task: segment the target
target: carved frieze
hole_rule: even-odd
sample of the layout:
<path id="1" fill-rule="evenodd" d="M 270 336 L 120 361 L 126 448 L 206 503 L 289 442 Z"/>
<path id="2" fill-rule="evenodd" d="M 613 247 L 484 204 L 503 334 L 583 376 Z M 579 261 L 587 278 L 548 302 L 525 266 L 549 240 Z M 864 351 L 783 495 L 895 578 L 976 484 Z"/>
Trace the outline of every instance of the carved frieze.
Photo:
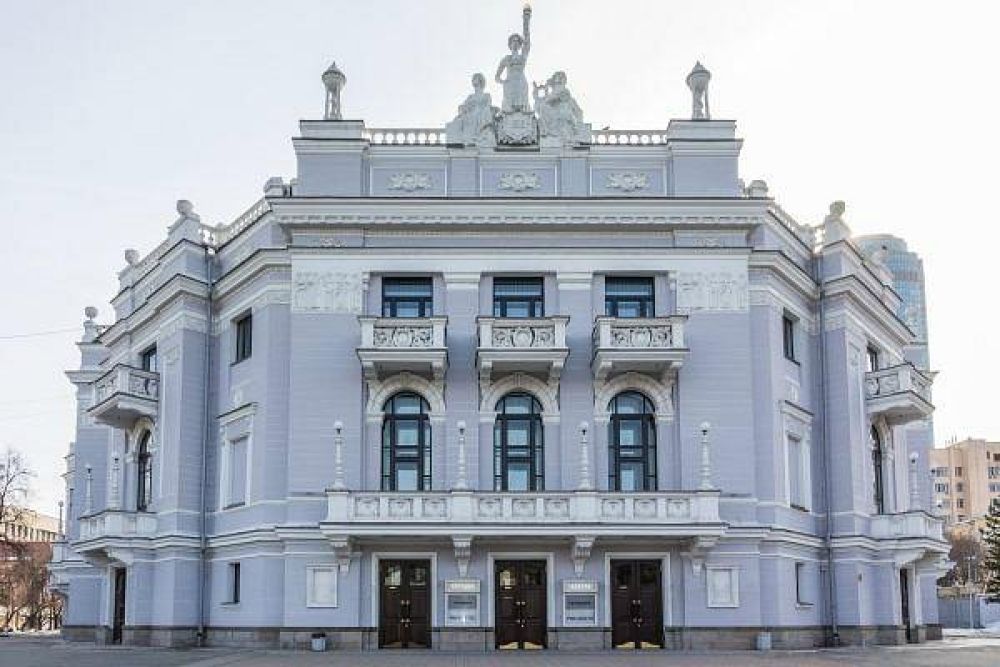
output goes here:
<path id="1" fill-rule="evenodd" d="M 327 271 L 293 271 L 292 312 L 303 312 L 357 314 L 362 313 L 362 276 L 358 273 L 347 273 Z"/>
<path id="2" fill-rule="evenodd" d="M 388 189 L 393 190 L 409 192 L 413 192 L 418 190 L 431 189 L 433 185 L 430 174 L 418 172 L 403 172 L 394 174 L 389 177 Z"/>
<path id="3" fill-rule="evenodd" d="M 672 326 L 668 325 L 634 326 L 622 325 L 611 325 L 611 347 L 636 348 L 668 348 L 673 346 Z"/>
<path id="4" fill-rule="evenodd" d="M 499 348 L 514 348 L 553 347 L 555 343 L 555 327 L 551 325 L 541 325 L 537 326 L 518 326 L 512 327 L 494 326 L 492 330 L 492 346 Z"/>
<path id="5" fill-rule="evenodd" d="M 498 189 L 516 192 L 522 192 L 528 190 L 535 190 L 540 188 L 541 184 L 539 176 L 535 173 L 524 171 L 517 171 L 513 172 L 505 172 L 500 175 Z"/>
<path id="6" fill-rule="evenodd" d="M 745 311 L 748 307 L 748 286 L 745 274 L 724 271 L 702 272 L 680 271 L 677 277 L 677 306 L 680 313 L 688 313 L 696 311 Z"/>
<path id="7" fill-rule="evenodd" d="M 431 326 L 408 325 L 396 326 L 388 326 L 378 325 L 373 328 L 373 342 L 376 347 L 385 348 L 414 348 L 431 347 L 433 343 L 433 331 Z"/>
<path id="8" fill-rule="evenodd" d="M 606 180 L 606 187 L 609 189 L 619 190 L 623 192 L 631 192 L 648 189 L 649 183 L 648 174 L 641 172 L 617 172 L 608 174 Z"/>

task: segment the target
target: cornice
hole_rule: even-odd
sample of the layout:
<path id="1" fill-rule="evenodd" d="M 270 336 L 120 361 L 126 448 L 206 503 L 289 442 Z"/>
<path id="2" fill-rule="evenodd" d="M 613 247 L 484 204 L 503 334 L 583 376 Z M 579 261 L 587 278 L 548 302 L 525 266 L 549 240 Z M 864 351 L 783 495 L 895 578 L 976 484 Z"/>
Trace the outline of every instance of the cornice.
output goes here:
<path id="1" fill-rule="evenodd" d="M 139 328 L 155 317 L 158 313 L 176 300 L 185 296 L 190 296 L 203 300 L 208 297 L 208 286 L 205 281 L 181 274 L 176 274 L 156 289 L 145 302 L 129 315 L 117 321 L 102 333 L 97 340 L 105 346 L 110 347 L 121 337 Z"/>
<path id="2" fill-rule="evenodd" d="M 779 250 L 753 250 L 749 259 L 749 270 L 759 269 L 769 271 L 784 280 L 786 284 L 798 291 L 801 295 L 809 299 L 817 299 L 819 295 L 818 285 L 808 273 L 796 264 L 785 254 Z"/>
<path id="3" fill-rule="evenodd" d="M 866 283 L 853 274 L 829 280 L 824 285 L 824 299 L 830 300 L 840 297 L 844 298 L 858 305 L 869 317 L 883 326 L 887 332 L 896 338 L 899 346 L 910 344 L 917 337 L 902 320 L 898 317 L 896 313 L 871 292 Z"/>

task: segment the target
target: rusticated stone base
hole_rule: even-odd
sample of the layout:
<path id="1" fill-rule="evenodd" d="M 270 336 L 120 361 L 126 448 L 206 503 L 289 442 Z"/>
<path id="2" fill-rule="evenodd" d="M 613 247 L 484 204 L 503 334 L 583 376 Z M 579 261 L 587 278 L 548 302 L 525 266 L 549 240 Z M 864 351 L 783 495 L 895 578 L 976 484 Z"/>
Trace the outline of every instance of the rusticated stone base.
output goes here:
<path id="1" fill-rule="evenodd" d="M 664 627 L 664 649 L 669 650 L 757 650 L 760 633 L 770 633 L 770 647 L 775 650 L 802 649 L 830 646 L 894 645 L 907 643 L 906 630 L 897 626 L 840 626 L 836 643 L 826 626 L 770 627 Z M 310 650 L 312 633 L 325 632 L 328 650 L 378 650 L 378 628 L 268 627 L 209 627 L 206 634 L 206 645 L 247 648 L 278 648 L 300 650 Z M 432 629 L 432 648 L 451 652 L 485 652 L 495 650 L 495 635 L 492 627 L 462 628 L 441 627 Z M 134 626 L 123 629 L 123 645 L 168 647 L 190 647 L 198 644 L 197 627 Z M 591 651 L 612 648 L 610 627 L 548 629 L 548 649 L 564 651 Z M 110 643 L 111 629 L 103 626 L 63 626 L 62 637 L 68 641 Z M 912 641 L 922 642 L 941 638 L 941 625 L 918 626 L 911 631 Z"/>

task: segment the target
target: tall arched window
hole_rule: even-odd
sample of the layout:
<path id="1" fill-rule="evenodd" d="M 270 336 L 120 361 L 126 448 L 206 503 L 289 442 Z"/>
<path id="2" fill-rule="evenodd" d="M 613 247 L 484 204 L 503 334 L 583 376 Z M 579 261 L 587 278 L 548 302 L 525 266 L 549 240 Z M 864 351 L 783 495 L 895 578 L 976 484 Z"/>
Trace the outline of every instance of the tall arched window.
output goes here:
<path id="1" fill-rule="evenodd" d="M 538 400 L 526 393 L 512 393 L 503 397 L 496 405 L 497 415 L 494 430 L 494 489 L 500 491 L 544 491 L 544 442 L 542 422 L 542 407 Z"/>
<path id="2" fill-rule="evenodd" d="M 611 414 L 609 440 L 609 488 L 618 491 L 651 491 L 657 489 L 655 411 L 651 401 L 639 392 L 624 392 L 614 397 L 610 403 L 609 410 Z"/>
<path id="3" fill-rule="evenodd" d="M 875 426 L 871 426 L 871 449 L 873 480 L 873 501 L 876 514 L 883 514 L 885 510 L 884 495 L 884 484 L 883 455 L 881 438 L 878 430 Z"/>
<path id="4" fill-rule="evenodd" d="M 382 489 L 396 491 L 431 490 L 431 428 L 428 416 L 430 406 L 420 395 L 410 392 L 394 394 L 384 405 L 382 461 Z"/>
<path id="5" fill-rule="evenodd" d="M 145 431 L 140 437 L 137 453 L 137 486 L 136 507 L 137 511 L 147 511 L 152 503 L 152 455 L 150 451 L 151 431 Z"/>

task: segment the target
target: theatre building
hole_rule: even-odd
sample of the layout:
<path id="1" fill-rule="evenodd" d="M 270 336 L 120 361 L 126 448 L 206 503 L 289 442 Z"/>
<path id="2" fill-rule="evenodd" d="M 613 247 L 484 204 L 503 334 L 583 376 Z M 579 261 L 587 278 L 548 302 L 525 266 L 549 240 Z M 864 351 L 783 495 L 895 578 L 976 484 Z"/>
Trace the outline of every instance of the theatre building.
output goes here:
<path id="1" fill-rule="evenodd" d="M 293 140 L 298 174 L 266 181 L 263 198 L 228 225 L 208 225 L 182 200 L 165 239 L 145 255 L 129 249 L 106 319 L 88 307 L 77 368 L 67 373 L 77 392 L 77 433 L 66 460 L 68 527 L 51 569 L 54 589 L 66 596 L 65 637 L 103 642 L 304 647 L 320 632 L 332 650 L 364 648 L 504 649 L 796 647 L 841 643 L 920 641 L 938 635 L 935 582 L 947 551 L 939 520 L 929 513 L 927 452 L 906 442 L 907 424 L 929 417 L 932 375 L 903 359 L 915 333 L 897 316 L 899 300 L 882 256 L 864 254 L 852 239 L 840 201 L 810 226 L 790 218 L 760 180 L 741 180 L 736 123 L 713 117 L 704 66 L 655 84 L 690 90 L 691 106 L 650 130 L 594 130 L 574 98 L 565 72 L 555 72 L 529 96 L 530 9 L 526 11 L 490 93 L 481 74 L 464 96 L 462 80 L 449 83 L 463 104 L 444 128 L 372 128 L 340 108 L 346 77 L 335 65 L 322 74 L 327 99 L 321 119 L 302 121 Z"/>

